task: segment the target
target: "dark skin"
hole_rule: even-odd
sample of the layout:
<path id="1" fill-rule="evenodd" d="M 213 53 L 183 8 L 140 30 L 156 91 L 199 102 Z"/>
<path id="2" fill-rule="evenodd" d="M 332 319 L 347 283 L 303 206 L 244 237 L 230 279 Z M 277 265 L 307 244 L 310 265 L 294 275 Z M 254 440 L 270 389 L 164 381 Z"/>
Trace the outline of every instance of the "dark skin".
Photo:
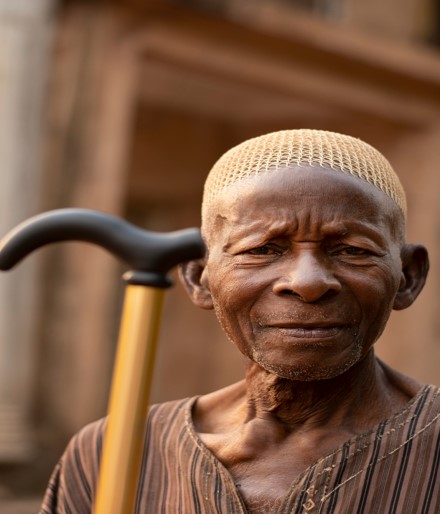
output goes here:
<path id="1" fill-rule="evenodd" d="M 204 309 L 214 309 L 225 333 L 249 360 L 245 381 L 198 399 L 193 414 L 195 428 L 204 444 L 228 469 L 249 511 L 253 513 L 278 510 L 296 477 L 351 438 L 370 430 L 382 421 L 402 409 L 421 387 L 417 382 L 394 371 L 376 359 L 373 346 L 380 336 L 393 309 L 404 309 L 411 305 L 423 287 L 428 269 L 427 251 L 421 246 L 403 243 L 404 223 L 402 214 L 394 202 L 380 190 L 363 180 L 332 170 L 303 167 L 281 170 L 241 181 L 215 202 L 210 225 L 203 228 L 209 252 L 205 260 L 190 262 L 183 266 L 181 275 L 193 302 Z"/>

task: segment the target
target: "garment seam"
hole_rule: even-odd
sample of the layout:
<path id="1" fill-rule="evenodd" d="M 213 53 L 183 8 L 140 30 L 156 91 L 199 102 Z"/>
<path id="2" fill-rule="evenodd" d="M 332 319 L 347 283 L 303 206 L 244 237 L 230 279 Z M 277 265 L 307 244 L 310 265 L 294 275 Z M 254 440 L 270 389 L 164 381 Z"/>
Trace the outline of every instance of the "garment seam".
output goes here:
<path id="1" fill-rule="evenodd" d="M 192 427 L 192 423 L 191 412 L 194 405 L 198 397 L 195 397 L 189 402 L 185 411 L 185 427 L 187 432 L 192 440 L 203 454 L 207 457 L 209 461 L 216 469 L 220 474 L 225 481 L 229 483 L 232 479 L 230 474 L 226 474 L 219 464 L 222 462 L 214 460 L 212 454 L 208 450 L 208 449 L 201 445 L 198 439 L 193 432 Z M 243 502 L 239 496 L 237 490 L 233 490 L 232 497 L 236 505 L 240 510 L 241 514 L 247 514 L 247 509 L 244 509 Z"/>

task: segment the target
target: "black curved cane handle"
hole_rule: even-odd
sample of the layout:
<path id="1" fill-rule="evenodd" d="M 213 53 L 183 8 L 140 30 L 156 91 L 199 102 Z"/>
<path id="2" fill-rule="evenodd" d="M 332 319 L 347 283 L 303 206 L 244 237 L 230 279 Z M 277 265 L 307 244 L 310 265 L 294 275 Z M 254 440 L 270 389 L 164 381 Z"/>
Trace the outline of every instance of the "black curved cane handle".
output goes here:
<path id="1" fill-rule="evenodd" d="M 181 262 L 199 258 L 204 255 L 204 246 L 199 229 L 187 229 L 165 234 L 147 231 L 116 217 L 96 211 L 85 209 L 61 209 L 52 211 L 33 217 L 19 225 L 5 236 L 0 242 L 0 270 L 9 270 L 33 251 L 48 244 L 65 241 L 80 241 L 94 243 L 104 248 L 130 266 L 131 270 L 124 277 L 128 283 L 166 287 L 171 284 L 166 276 L 168 271 Z"/>

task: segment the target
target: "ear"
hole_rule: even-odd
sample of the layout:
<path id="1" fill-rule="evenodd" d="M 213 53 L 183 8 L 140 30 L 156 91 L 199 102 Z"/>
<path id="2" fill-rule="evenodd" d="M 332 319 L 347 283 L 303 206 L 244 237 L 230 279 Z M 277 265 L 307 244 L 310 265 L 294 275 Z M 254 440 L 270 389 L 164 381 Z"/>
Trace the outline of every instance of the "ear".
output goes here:
<path id="1" fill-rule="evenodd" d="M 179 265 L 179 277 L 193 303 L 199 307 L 205 309 L 213 309 L 213 303 L 208 283 L 206 265 L 205 259 L 199 259 L 186 262 Z"/>
<path id="2" fill-rule="evenodd" d="M 393 309 L 400 310 L 407 308 L 413 303 L 423 288 L 425 284 L 426 279 L 429 268 L 429 263 L 428 252 L 424 246 L 416 244 L 406 244 L 401 251 L 402 269 L 402 273 L 400 285 L 394 302 Z"/>

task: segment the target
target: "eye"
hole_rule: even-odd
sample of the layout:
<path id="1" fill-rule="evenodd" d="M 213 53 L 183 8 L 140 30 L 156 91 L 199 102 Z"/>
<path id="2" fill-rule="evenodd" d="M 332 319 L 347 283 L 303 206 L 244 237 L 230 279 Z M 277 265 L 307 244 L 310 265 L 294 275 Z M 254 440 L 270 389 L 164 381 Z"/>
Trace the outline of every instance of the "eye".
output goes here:
<path id="1" fill-rule="evenodd" d="M 332 253 L 343 256 L 366 256 L 373 255 L 373 252 L 368 249 L 365 248 L 348 245 L 341 245 L 334 249 Z"/>
<path id="2" fill-rule="evenodd" d="M 253 248 L 242 253 L 253 255 L 262 256 L 264 256 L 279 255 L 281 252 L 279 248 L 274 245 L 268 244 L 267 245 L 263 245 L 259 247 Z"/>

